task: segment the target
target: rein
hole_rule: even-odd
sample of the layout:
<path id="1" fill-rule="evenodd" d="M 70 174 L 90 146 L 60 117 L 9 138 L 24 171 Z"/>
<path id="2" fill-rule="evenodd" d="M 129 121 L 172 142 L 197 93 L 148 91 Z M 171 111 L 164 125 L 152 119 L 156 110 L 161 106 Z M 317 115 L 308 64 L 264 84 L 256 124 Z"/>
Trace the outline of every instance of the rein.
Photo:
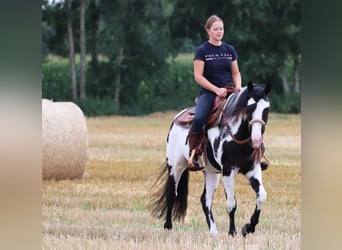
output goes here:
<path id="1" fill-rule="evenodd" d="M 247 138 L 243 140 L 240 140 L 236 139 L 236 138 L 232 133 L 229 125 L 228 123 L 225 125 L 229 135 L 232 137 L 233 141 L 237 143 L 238 144 L 244 144 L 250 141 L 250 137 Z M 262 123 L 260 124 L 265 125 L 265 122 L 261 119 L 251 119 L 253 120 L 249 121 L 249 126 L 251 126 L 255 123 Z M 222 111 L 222 115 L 225 116 L 223 112 Z"/>
<path id="2" fill-rule="evenodd" d="M 234 142 L 241 145 L 242 144 L 244 144 L 250 141 L 251 138 L 249 137 L 243 140 L 239 140 L 235 137 L 231 131 L 231 129 L 229 125 L 228 120 L 224 112 L 223 113 L 224 108 L 227 104 L 228 103 L 228 99 L 226 99 L 223 105 L 220 106 L 220 112 L 222 115 L 223 119 L 227 121 L 225 125 L 226 128 L 229 135 L 230 135 Z M 250 128 L 254 123 L 259 123 L 264 126 L 267 124 L 261 119 L 255 118 L 257 119 L 253 119 L 248 123 Z"/>
<path id="3" fill-rule="evenodd" d="M 262 143 L 262 146 L 258 148 L 254 148 L 253 151 L 252 156 L 251 154 L 250 158 L 255 160 L 258 162 L 260 162 L 263 157 L 266 161 L 269 166 L 269 161 L 265 155 L 264 154 L 264 148 Z M 244 144 L 250 141 L 251 139 L 250 135 L 248 138 L 247 138 L 243 140 L 239 140 L 235 137 L 231 131 L 231 129 L 228 122 L 225 125 L 227 131 L 229 135 L 230 135 L 234 142 L 240 145 Z M 267 124 L 261 119 L 256 118 L 249 121 L 249 127 L 253 125 L 255 123 L 259 123 L 263 125 L 264 126 Z M 222 109 L 222 115 L 224 119 L 228 121 L 228 119 L 226 119 L 225 114 Z"/>

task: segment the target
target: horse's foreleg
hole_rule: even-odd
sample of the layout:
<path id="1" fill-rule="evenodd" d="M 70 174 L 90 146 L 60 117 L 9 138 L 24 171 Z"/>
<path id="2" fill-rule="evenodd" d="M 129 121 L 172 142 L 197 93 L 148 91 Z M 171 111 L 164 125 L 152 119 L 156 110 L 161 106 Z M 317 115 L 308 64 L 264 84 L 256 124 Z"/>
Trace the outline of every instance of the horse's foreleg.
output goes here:
<path id="1" fill-rule="evenodd" d="M 236 235 L 235 218 L 235 213 L 237 205 L 237 204 L 234 192 L 235 192 L 234 183 L 234 179 L 238 172 L 233 170 L 228 173 L 227 174 L 223 173 L 223 181 L 226 197 L 226 209 L 229 216 L 230 222 L 229 230 L 228 234 L 233 236 Z"/>
<path id="2" fill-rule="evenodd" d="M 209 228 L 210 234 L 215 235 L 219 234 L 218 233 L 218 232 L 214 219 L 212 212 L 212 203 L 214 194 L 218 186 L 219 182 L 219 175 L 214 173 L 209 173 L 205 172 L 205 185 L 201 198 L 202 208 L 205 214 L 207 223 Z"/>
<path id="3" fill-rule="evenodd" d="M 245 225 L 242 229 L 242 233 L 244 237 L 249 233 L 253 233 L 255 231 L 255 227 L 258 223 L 261 210 L 263 204 L 266 200 L 267 196 L 267 194 L 262 183 L 261 167 L 257 167 L 251 172 L 253 172 L 250 176 L 246 175 L 247 179 L 248 178 L 253 189 L 256 193 L 256 206 L 253 214 L 250 220 L 250 223 L 245 224 Z"/>

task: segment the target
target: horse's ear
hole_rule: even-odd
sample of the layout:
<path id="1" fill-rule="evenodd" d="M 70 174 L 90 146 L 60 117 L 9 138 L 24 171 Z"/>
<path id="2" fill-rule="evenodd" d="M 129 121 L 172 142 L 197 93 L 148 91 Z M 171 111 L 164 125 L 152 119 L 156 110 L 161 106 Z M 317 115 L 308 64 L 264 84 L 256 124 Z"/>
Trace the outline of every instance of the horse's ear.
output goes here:
<path id="1" fill-rule="evenodd" d="M 247 88 L 249 92 L 252 92 L 253 90 L 253 85 L 252 81 L 248 81 Z"/>
<path id="2" fill-rule="evenodd" d="M 265 89 L 265 94 L 268 95 L 271 90 L 271 83 L 267 83 Z"/>

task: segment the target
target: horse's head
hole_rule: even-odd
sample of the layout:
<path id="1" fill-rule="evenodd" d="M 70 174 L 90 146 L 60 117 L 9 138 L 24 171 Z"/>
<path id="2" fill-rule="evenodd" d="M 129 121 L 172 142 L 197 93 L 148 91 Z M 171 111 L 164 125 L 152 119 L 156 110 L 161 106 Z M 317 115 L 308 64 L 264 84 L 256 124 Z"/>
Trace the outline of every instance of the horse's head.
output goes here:
<path id="1" fill-rule="evenodd" d="M 254 84 L 250 81 L 247 86 L 247 90 L 248 94 L 247 101 L 246 111 L 251 133 L 251 139 L 253 148 L 260 148 L 262 144 L 263 140 L 262 136 L 264 132 L 266 123 L 267 123 L 270 104 L 268 97 L 268 95 L 271 89 L 271 84 L 264 85 L 260 84 Z"/>

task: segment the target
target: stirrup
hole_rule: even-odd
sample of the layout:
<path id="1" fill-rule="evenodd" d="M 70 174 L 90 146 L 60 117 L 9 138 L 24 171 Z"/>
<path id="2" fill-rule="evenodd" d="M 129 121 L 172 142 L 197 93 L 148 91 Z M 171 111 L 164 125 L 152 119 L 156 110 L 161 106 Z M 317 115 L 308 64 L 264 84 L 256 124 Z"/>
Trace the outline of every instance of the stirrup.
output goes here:
<path id="1" fill-rule="evenodd" d="M 199 156 L 199 159 L 201 163 L 201 165 L 198 163 L 194 163 L 194 159 L 196 155 L 196 151 L 197 150 L 193 149 L 189 158 L 188 163 L 190 170 L 193 171 L 203 170 L 205 167 L 205 163 L 203 153 Z"/>

